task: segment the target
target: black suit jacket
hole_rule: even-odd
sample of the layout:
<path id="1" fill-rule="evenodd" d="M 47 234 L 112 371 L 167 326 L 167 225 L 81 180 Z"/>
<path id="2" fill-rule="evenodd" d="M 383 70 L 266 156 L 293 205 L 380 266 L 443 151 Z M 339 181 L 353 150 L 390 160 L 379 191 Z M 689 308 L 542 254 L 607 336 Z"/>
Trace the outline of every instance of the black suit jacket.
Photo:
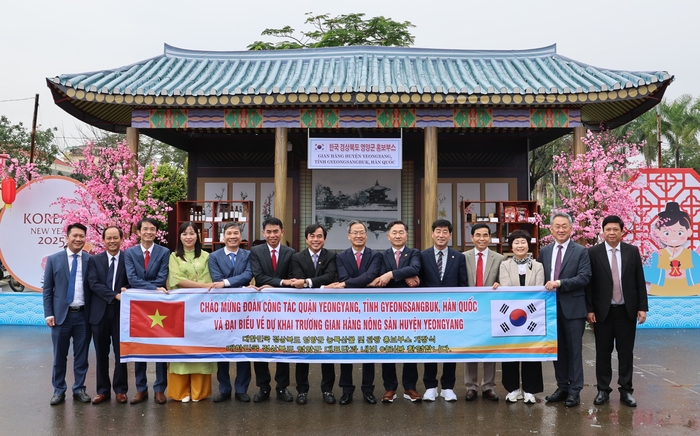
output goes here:
<path id="1" fill-rule="evenodd" d="M 468 280 L 465 255 L 451 248 L 448 248 L 447 260 L 444 273 L 441 280 L 435 257 L 434 246 L 420 252 L 422 265 L 421 272 L 421 284 L 425 287 L 460 287 L 468 285 Z"/>
<path id="2" fill-rule="evenodd" d="M 646 285 L 640 253 L 637 247 L 621 242 L 619 246 L 621 259 L 621 282 L 626 312 L 631 320 L 635 320 L 639 311 L 648 311 L 648 303 Z M 612 299 L 612 272 L 606 249 L 605 243 L 600 243 L 588 249 L 591 264 L 592 278 L 586 289 L 586 305 L 588 312 L 595 312 L 597 322 L 604 322 L 610 310 Z"/>
<path id="3" fill-rule="evenodd" d="M 393 248 L 389 248 L 381 253 L 381 264 L 380 275 L 393 271 L 393 279 L 387 285 L 387 287 L 409 287 L 405 279 L 420 275 L 421 265 L 421 260 L 420 251 L 414 248 L 403 247 L 398 267 L 397 266 Z"/>
<path id="4" fill-rule="evenodd" d="M 339 282 L 344 282 L 346 288 L 364 288 L 376 278 L 379 276 L 381 265 L 381 259 L 379 253 L 370 249 L 369 247 L 365 247 L 363 252 L 359 270 L 358 268 L 352 247 L 336 255 L 336 262 Z"/>
<path id="5" fill-rule="evenodd" d="M 268 244 L 262 244 L 252 248 L 250 252 L 250 262 L 252 271 L 256 286 L 269 285 L 273 287 L 280 287 L 280 281 L 283 279 L 288 279 L 291 263 L 291 259 L 295 252 L 292 248 L 279 244 L 277 248 L 277 267 L 273 271 L 270 252 Z"/>
<path id="6" fill-rule="evenodd" d="M 92 294 L 89 322 L 94 325 L 99 324 L 104 315 L 107 305 L 115 299 L 116 294 L 121 293 L 121 287 L 130 288 L 126 273 L 124 251 L 120 251 L 116 272 L 114 290 L 111 289 L 111 284 L 112 278 L 108 276 L 109 264 L 111 257 L 106 251 L 89 258 L 88 265 L 87 281 Z"/>
<path id="7" fill-rule="evenodd" d="M 563 257 L 559 278 L 561 285 L 557 290 L 557 298 L 563 314 L 566 319 L 586 318 L 587 314 L 585 298 L 585 287 L 589 284 L 591 276 L 591 267 L 587 249 L 571 240 Z M 552 269 L 551 264 L 555 243 L 544 247 L 540 252 L 538 261 L 543 264 L 545 276 L 545 283 L 551 280 Z"/>
<path id="8" fill-rule="evenodd" d="M 309 250 L 305 249 L 298 253 L 292 255 L 290 278 L 303 279 L 311 278 L 312 287 L 318 288 L 327 285 L 336 281 L 337 274 L 336 255 L 323 247 L 319 253 L 317 266 L 314 268 L 313 262 Z"/>

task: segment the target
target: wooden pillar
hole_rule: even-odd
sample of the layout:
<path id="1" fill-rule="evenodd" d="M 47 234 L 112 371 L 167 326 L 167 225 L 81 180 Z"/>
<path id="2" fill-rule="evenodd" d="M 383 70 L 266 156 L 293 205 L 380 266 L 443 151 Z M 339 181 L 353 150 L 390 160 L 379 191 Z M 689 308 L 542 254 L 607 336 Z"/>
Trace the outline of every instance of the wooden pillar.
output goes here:
<path id="1" fill-rule="evenodd" d="M 573 153 L 575 158 L 577 155 L 586 153 L 587 151 L 586 147 L 581 138 L 586 136 L 586 128 L 582 125 L 583 126 L 574 127 L 573 136 Z"/>
<path id="2" fill-rule="evenodd" d="M 438 138 L 437 127 L 431 126 L 424 129 L 424 185 L 423 194 L 422 235 L 422 242 L 421 249 L 427 249 L 433 245 L 431 236 L 432 232 L 432 224 L 437 218 L 438 210 Z M 452 233 L 456 238 L 456 230 Z"/>
<path id="3" fill-rule="evenodd" d="M 287 155 L 288 131 L 286 127 L 277 127 L 275 130 L 275 150 L 274 173 L 274 183 L 275 187 L 274 202 L 274 216 L 283 221 L 287 215 L 286 210 L 287 201 L 286 197 L 287 189 Z M 292 223 L 285 223 L 290 229 Z"/>
<path id="4" fill-rule="evenodd" d="M 129 164 L 131 171 L 135 173 L 137 168 L 136 164 L 139 147 L 139 132 L 138 128 L 127 127 L 126 134 L 126 140 L 130 150 L 134 155 Z M 132 188 L 128 194 L 129 198 L 133 198 L 136 194 L 135 189 Z"/>

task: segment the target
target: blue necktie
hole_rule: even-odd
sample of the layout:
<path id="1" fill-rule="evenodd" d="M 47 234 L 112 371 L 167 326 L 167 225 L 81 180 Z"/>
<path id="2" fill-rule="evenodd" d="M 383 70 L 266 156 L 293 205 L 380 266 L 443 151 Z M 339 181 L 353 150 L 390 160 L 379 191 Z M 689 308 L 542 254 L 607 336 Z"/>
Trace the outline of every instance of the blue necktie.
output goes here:
<path id="1" fill-rule="evenodd" d="M 68 306 L 73 302 L 76 282 L 77 273 L 78 265 L 78 254 L 72 254 L 73 258 L 71 266 L 70 276 L 68 284 L 66 299 Z"/>
<path id="2" fill-rule="evenodd" d="M 230 253 L 229 256 L 231 260 L 232 271 L 232 273 L 235 267 L 235 261 L 236 253 Z"/>
<path id="3" fill-rule="evenodd" d="M 108 278 L 110 285 L 110 289 L 114 290 L 114 280 L 115 262 L 115 258 L 116 257 L 112 256 L 108 271 Z"/>

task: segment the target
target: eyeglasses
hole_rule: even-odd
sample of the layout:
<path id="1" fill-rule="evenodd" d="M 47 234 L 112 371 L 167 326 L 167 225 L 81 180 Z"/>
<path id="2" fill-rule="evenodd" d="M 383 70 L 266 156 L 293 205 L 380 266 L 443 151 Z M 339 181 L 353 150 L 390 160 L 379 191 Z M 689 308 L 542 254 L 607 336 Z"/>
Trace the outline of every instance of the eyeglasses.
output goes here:
<path id="1" fill-rule="evenodd" d="M 368 232 L 364 231 L 353 231 L 348 233 L 354 236 L 359 236 L 364 235 Z"/>

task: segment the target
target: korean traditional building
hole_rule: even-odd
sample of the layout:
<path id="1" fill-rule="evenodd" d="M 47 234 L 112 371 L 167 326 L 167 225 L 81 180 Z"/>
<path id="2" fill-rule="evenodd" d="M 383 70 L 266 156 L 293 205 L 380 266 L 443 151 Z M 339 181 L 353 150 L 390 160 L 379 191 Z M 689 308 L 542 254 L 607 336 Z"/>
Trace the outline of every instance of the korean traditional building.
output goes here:
<path id="1" fill-rule="evenodd" d="M 596 67 L 559 55 L 554 45 L 530 50 L 486 51 L 357 46 L 305 50 L 222 52 L 185 50 L 166 45 L 161 55 L 122 67 L 77 74 L 64 74 L 46 79 L 56 104 L 75 117 L 98 128 L 125 134 L 132 149 L 138 149 L 138 134 L 144 134 L 188 152 L 188 198 L 205 200 L 205 184 L 225 183 L 228 199 L 238 199 L 239 192 L 253 202 L 258 216 L 274 189 L 273 213 L 285 222 L 286 238 L 296 249 L 303 247 L 303 229 L 313 221 L 316 170 L 308 169 L 308 138 L 402 138 L 402 170 L 395 187 L 380 177 L 362 175 L 364 170 L 338 170 L 336 176 L 362 181 L 370 197 L 397 198 L 400 219 L 409 224 L 409 246 L 430 247 L 430 225 L 440 214 L 459 226 L 459 204 L 462 199 L 528 200 L 530 194 L 528 152 L 573 131 L 576 151 L 582 150 L 581 138 L 586 129 L 611 128 L 627 123 L 659 103 L 673 78 L 665 71 L 629 71 Z M 354 191 L 338 182 L 332 195 L 349 195 Z M 461 245 L 455 230 L 454 246 Z"/>

